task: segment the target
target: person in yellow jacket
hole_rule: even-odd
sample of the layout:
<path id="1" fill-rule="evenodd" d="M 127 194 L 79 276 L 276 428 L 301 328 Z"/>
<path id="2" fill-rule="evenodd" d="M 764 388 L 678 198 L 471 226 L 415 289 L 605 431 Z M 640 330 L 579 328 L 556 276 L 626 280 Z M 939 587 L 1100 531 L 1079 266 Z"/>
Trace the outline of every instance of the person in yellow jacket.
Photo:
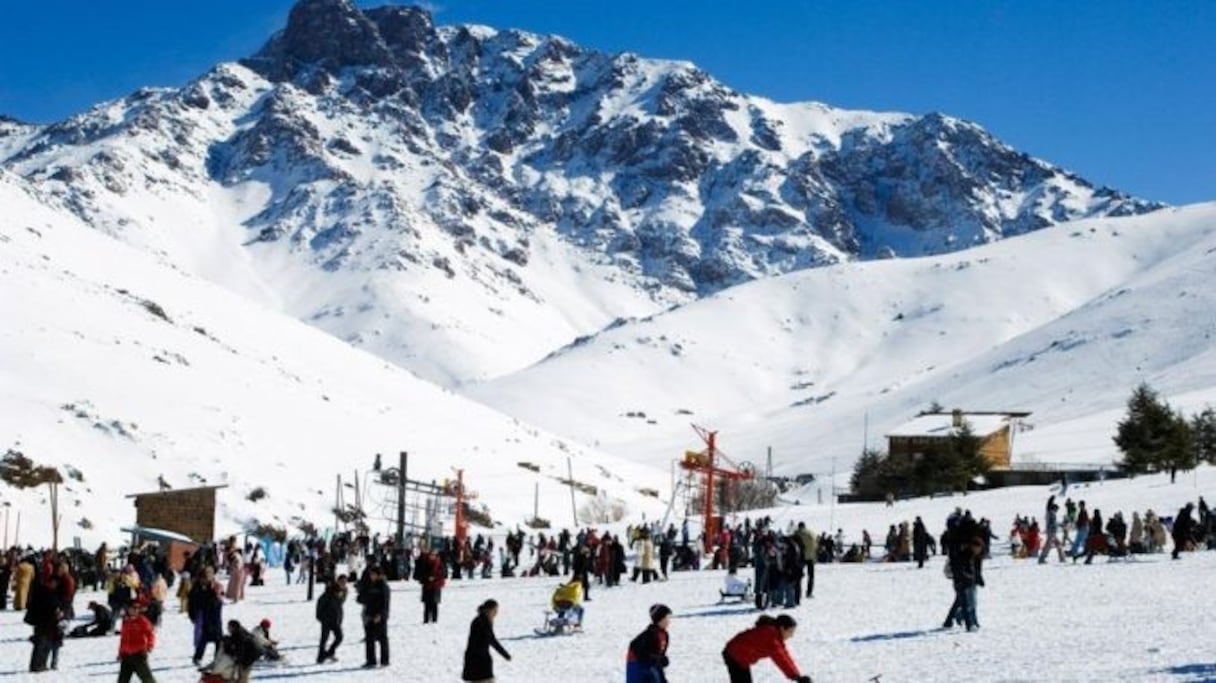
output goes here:
<path id="1" fill-rule="evenodd" d="M 581 628 L 583 619 L 584 609 L 581 604 L 583 595 L 583 587 L 581 582 L 577 577 L 566 583 L 562 584 L 554 591 L 551 601 L 552 608 L 557 613 L 572 612 L 576 619 L 575 626 Z"/>
<path id="2" fill-rule="evenodd" d="M 805 522 L 799 522 L 797 528 L 797 537 L 802 547 L 806 579 L 807 577 L 806 597 L 813 597 L 815 577 L 814 573 L 818 552 L 818 536 L 813 530 L 806 526 Z"/>
<path id="3" fill-rule="evenodd" d="M 34 559 L 27 557 L 18 564 L 15 572 L 14 581 L 14 590 L 13 607 L 15 611 L 22 611 L 26 610 L 31 585 L 35 572 Z"/>

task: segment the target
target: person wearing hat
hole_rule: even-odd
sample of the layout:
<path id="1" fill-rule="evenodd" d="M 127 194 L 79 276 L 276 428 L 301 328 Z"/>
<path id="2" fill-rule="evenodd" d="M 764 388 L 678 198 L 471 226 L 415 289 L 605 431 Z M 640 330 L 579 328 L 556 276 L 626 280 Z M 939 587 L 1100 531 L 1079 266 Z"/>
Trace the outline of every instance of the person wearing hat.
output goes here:
<path id="1" fill-rule="evenodd" d="M 133 675 L 138 677 L 141 683 L 156 683 L 148 663 L 148 656 L 155 646 L 155 631 L 152 624 L 143 614 L 148 598 L 141 596 L 127 605 L 125 617 L 122 621 L 118 657 L 120 664 L 118 683 L 128 683 Z"/>
<path id="2" fill-rule="evenodd" d="M 477 616 L 471 621 L 464 661 L 461 680 L 479 683 L 493 683 L 494 679 L 492 658 L 489 650 L 492 646 L 505 660 L 510 661 L 512 657 L 498 641 L 493 630 L 493 623 L 498 611 L 498 604 L 496 600 L 488 599 L 477 608 Z"/>
<path id="3" fill-rule="evenodd" d="M 258 626 L 251 630 L 252 636 L 266 659 L 272 661 L 278 661 L 282 659 L 282 655 L 277 649 L 278 641 L 273 639 L 270 635 L 271 621 L 269 618 L 263 618 L 260 622 Z"/>
<path id="4" fill-rule="evenodd" d="M 752 683 L 750 667 L 763 658 L 771 658 L 773 662 L 789 680 L 798 683 L 812 683 L 810 676 L 801 674 L 785 645 L 785 641 L 792 637 L 797 627 L 796 621 L 787 614 L 782 614 L 774 618 L 768 615 L 761 615 L 756 622 L 755 626 L 734 636 L 727 644 L 722 654 L 728 672 L 730 683 Z"/>
<path id="5" fill-rule="evenodd" d="M 656 604 L 650 607 L 649 613 L 651 622 L 646 629 L 631 641 L 627 652 L 626 675 L 626 683 L 666 683 L 665 669 L 668 664 L 667 650 L 669 641 L 668 630 L 672 612 L 670 608 L 662 604 Z"/>

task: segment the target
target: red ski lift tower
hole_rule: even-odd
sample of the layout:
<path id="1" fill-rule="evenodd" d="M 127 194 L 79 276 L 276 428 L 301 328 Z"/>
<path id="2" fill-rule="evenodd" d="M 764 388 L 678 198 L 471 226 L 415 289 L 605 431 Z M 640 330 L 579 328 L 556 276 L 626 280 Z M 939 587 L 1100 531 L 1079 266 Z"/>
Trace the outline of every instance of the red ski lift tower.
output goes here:
<path id="1" fill-rule="evenodd" d="M 465 504 L 467 500 L 477 498 L 477 493 L 466 491 L 463 479 L 463 469 L 455 469 L 457 479 L 445 481 L 443 494 L 455 499 L 455 538 L 457 547 L 461 547 L 467 537 L 468 527 L 468 521 L 465 514 Z"/>
<path id="2" fill-rule="evenodd" d="M 746 465 L 738 466 L 716 448 L 716 431 L 710 431 L 693 424 L 693 428 L 706 445 L 706 449 L 700 452 L 686 451 L 683 459 L 680 463 L 681 468 L 693 474 L 703 474 L 701 495 L 703 504 L 703 547 L 706 554 L 712 553 L 718 528 L 715 506 L 715 478 L 731 483 L 754 478 L 754 470 Z"/>

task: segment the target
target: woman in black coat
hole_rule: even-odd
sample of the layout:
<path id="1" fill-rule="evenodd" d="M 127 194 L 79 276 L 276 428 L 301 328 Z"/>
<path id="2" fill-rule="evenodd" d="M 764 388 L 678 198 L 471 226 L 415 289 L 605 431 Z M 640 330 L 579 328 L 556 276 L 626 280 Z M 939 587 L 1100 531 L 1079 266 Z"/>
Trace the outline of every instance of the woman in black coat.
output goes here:
<path id="1" fill-rule="evenodd" d="M 491 599 L 484 602 L 478 609 L 478 614 L 471 623 L 464 659 L 462 680 L 472 682 L 489 682 L 494 680 L 492 659 L 489 650 L 492 646 L 505 660 L 510 661 L 511 657 L 498 641 L 493 630 L 493 621 L 497 614 L 498 604 L 495 600 Z"/>

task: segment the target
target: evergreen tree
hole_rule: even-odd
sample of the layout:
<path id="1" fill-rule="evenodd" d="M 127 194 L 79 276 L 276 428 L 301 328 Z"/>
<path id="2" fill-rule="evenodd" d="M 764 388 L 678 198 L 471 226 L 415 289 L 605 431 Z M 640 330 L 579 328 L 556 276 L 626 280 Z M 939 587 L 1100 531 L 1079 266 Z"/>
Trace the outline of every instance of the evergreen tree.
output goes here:
<path id="1" fill-rule="evenodd" d="M 1197 452 L 1194 433 L 1189 422 L 1181 412 L 1174 412 L 1168 433 L 1158 457 L 1160 466 L 1169 470 L 1172 484 L 1175 480 L 1178 470 L 1192 470 L 1198 463 Z"/>
<path id="2" fill-rule="evenodd" d="M 969 482 L 975 477 L 987 474 L 992 466 L 980 452 L 982 441 L 973 431 L 970 423 L 964 421 L 961 427 L 952 434 L 949 440 L 949 454 L 946 472 L 949 478 L 948 482 L 955 490 L 966 491 Z"/>
<path id="3" fill-rule="evenodd" d="M 1192 417 L 1191 425 L 1196 451 L 1196 459 L 1201 462 L 1206 462 L 1210 464 L 1216 464 L 1216 411 L 1210 406 Z"/>
<path id="4" fill-rule="evenodd" d="M 1146 383 L 1142 383 L 1134 391 L 1127 404 L 1128 408 L 1125 418 L 1119 422 L 1116 435 L 1113 440 L 1123 454 L 1122 467 L 1131 474 L 1142 473 L 1162 468 L 1164 455 L 1171 440 L 1177 440 L 1177 417 L 1166 402 Z"/>
<path id="5" fill-rule="evenodd" d="M 855 464 L 850 484 L 853 493 L 860 496 L 867 496 L 880 495 L 880 472 L 886 455 L 876 450 L 867 448 Z"/>

